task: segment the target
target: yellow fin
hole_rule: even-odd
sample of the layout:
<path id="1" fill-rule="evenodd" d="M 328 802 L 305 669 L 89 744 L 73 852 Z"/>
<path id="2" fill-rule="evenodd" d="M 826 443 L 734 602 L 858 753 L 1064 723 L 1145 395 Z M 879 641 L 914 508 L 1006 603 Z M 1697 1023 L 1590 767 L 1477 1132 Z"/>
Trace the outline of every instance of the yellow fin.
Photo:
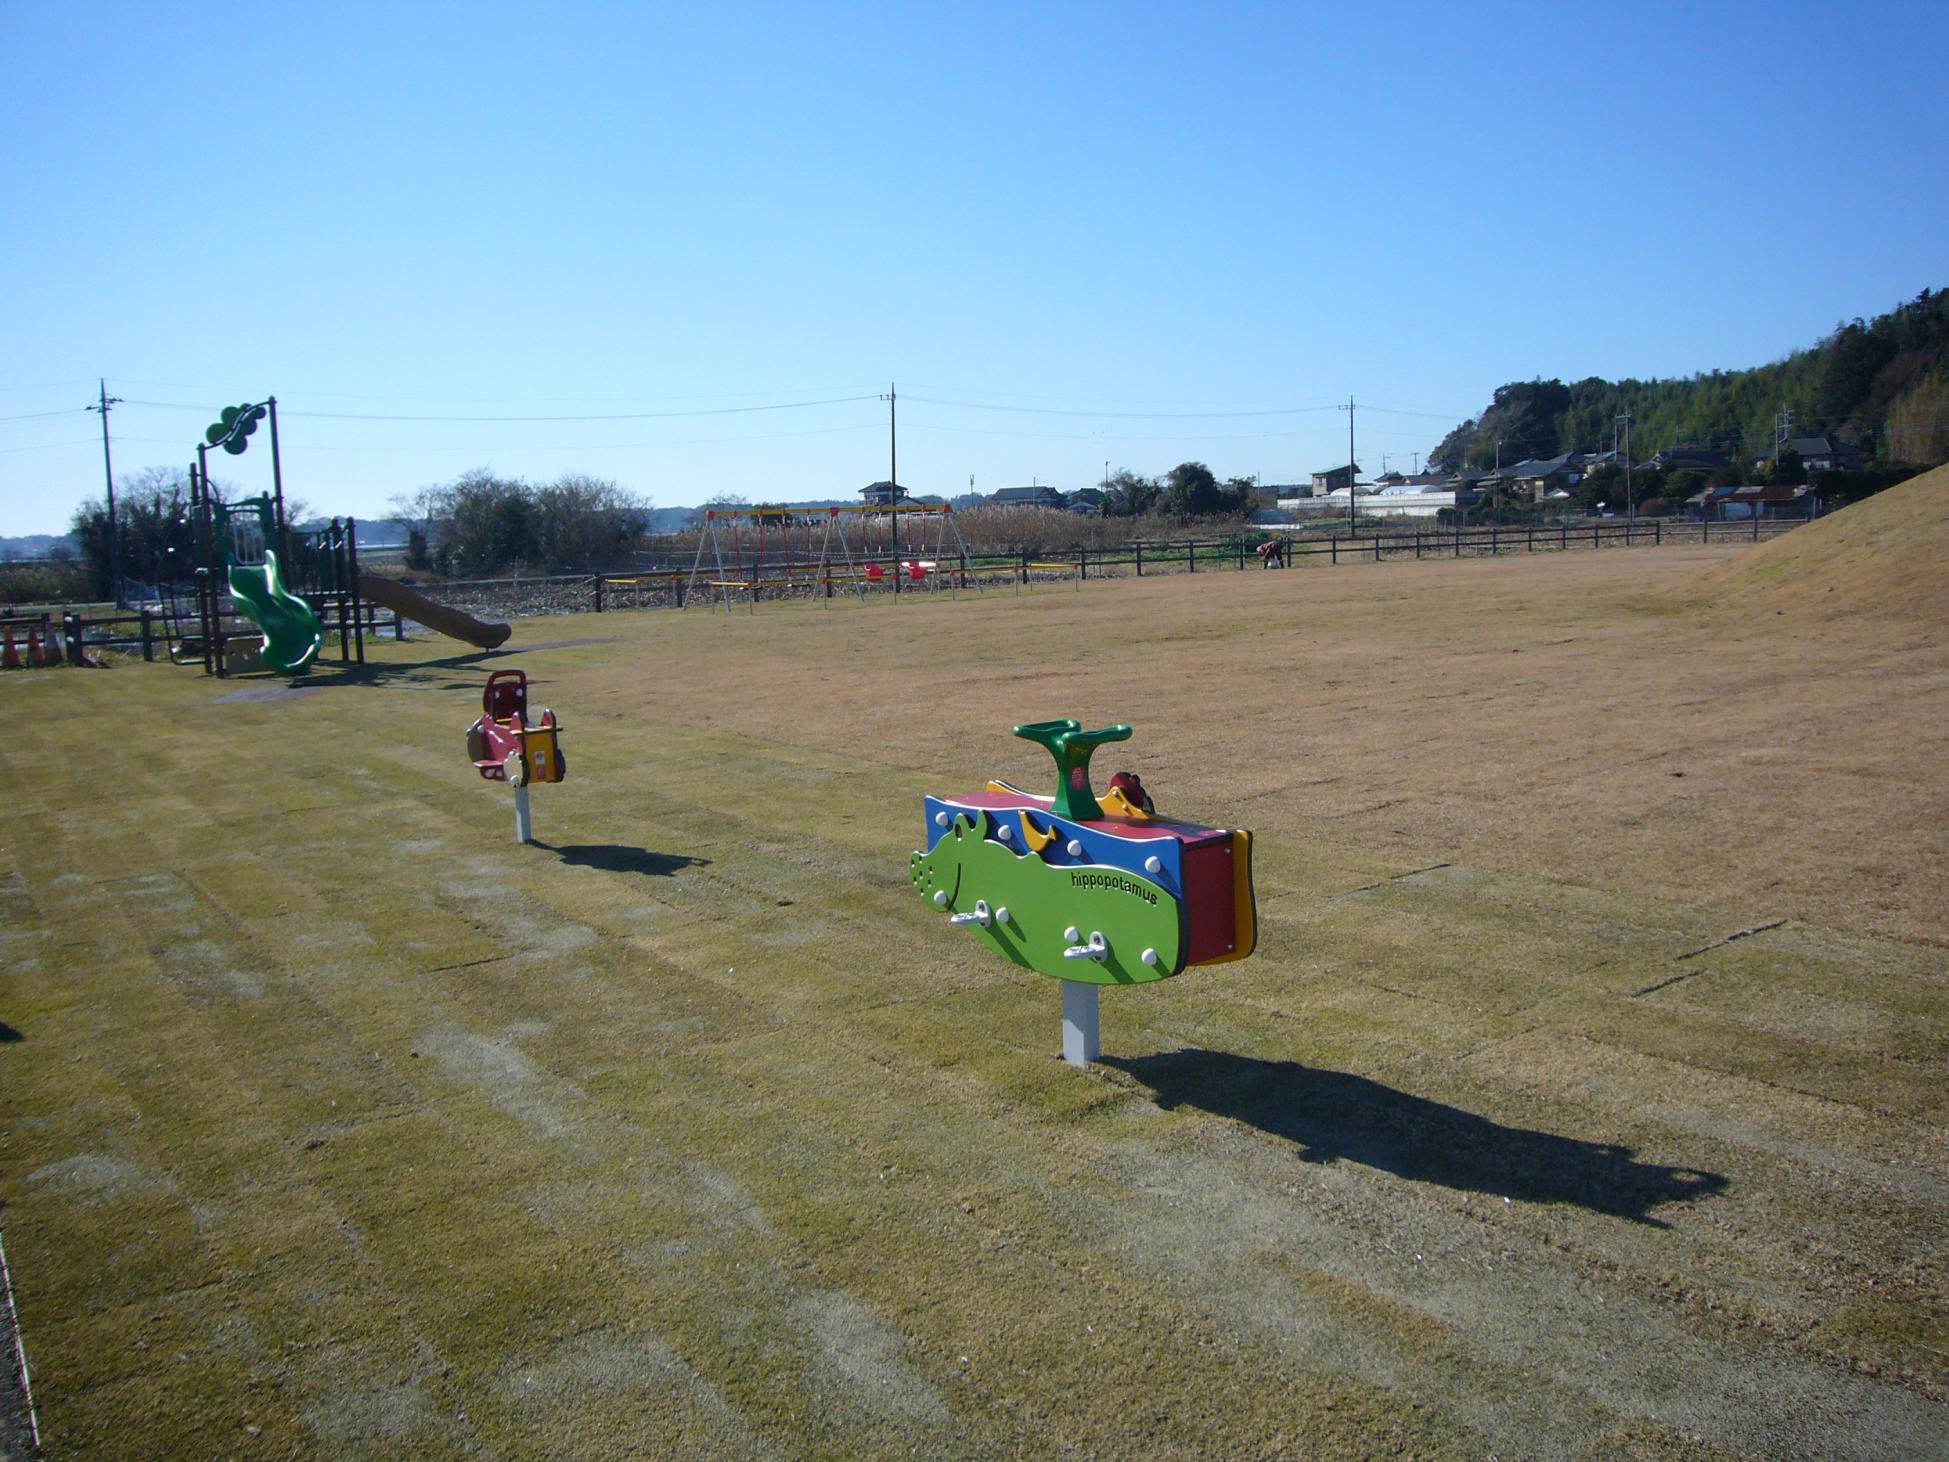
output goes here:
<path id="1" fill-rule="evenodd" d="M 1024 809 L 1021 813 L 1021 819 L 1025 844 L 1031 851 L 1039 853 L 1057 838 L 1053 827 L 1047 832 L 1038 831 L 1028 811 Z"/>

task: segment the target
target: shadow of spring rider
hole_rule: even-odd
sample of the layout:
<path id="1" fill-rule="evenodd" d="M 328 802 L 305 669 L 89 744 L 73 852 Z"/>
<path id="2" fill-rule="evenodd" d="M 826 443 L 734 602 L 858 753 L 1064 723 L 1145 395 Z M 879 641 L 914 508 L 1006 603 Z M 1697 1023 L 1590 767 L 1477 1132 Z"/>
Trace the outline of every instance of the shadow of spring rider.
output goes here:
<path id="1" fill-rule="evenodd" d="M 522 843 L 532 842 L 528 789 L 530 783 L 560 783 L 565 777 L 565 760 L 557 741 L 560 725 L 552 709 L 542 708 L 538 722 L 528 720 L 527 676 L 520 670 L 493 671 L 483 693 L 483 713 L 467 731 L 467 753 L 484 780 L 503 780 L 514 788 L 517 840 Z"/>
<path id="2" fill-rule="evenodd" d="M 1013 734 L 1045 746 L 1056 762 L 1060 780 L 1054 798 L 1038 797 L 996 780 L 979 794 L 925 798 L 928 846 L 909 860 L 913 886 L 933 905 L 1012 962 L 1063 981 L 1063 1056 L 1073 1064 L 1083 1065 L 1100 1054 L 1098 994 L 1101 986 L 1135 984 L 1168 978 L 1189 967 L 1244 959 L 1255 948 L 1257 929 L 1250 860 L 1251 834 L 1156 816 L 1138 778 L 1119 772 L 1101 803 L 1090 789 L 1089 761 L 1097 746 L 1131 737 L 1128 724 L 1085 732 L 1074 719 L 1018 725 Z"/>

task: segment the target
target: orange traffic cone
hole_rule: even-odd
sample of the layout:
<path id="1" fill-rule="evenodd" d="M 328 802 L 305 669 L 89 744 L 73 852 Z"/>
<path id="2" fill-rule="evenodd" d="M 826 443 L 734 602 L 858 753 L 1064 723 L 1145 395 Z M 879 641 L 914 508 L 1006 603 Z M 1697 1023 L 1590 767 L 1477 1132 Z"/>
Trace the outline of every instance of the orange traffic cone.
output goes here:
<path id="1" fill-rule="evenodd" d="M 38 630 L 30 631 L 30 661 L 34 666 L 47 667 L 59 663 L 59 656 L 50 636 L 44 640 Z"/>
<path id="2" fill-rule="evenodd" d="M 5 638 L 4 651 L 0 651 L 0 668 L 10 669 L 21 668 L 23 663 L 19 652 L 16 646 L 14 629 L 9 625 L 5 630 Z"/>

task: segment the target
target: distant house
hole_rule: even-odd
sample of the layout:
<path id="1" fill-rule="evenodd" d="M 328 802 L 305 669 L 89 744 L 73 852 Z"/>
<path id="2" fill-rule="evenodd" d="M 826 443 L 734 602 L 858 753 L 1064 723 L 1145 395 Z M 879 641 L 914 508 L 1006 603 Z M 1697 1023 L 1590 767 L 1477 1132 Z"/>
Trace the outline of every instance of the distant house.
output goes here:
<path id="1" fill-rule="evenodd" d="M 909 500 L 909 494 L 906 489 L 891 481 L 879 481 L 871 484 L 860 491 L 864 507 L 885 507 Z"/>
<path id="2" fill-rule="evenodd" d="M 1708 475 L 1732 470 L 1735 464 L 1722 453 L 1709 448 L 1687 445 L 1659 451 L 1650 458 L 1651 465 L 1664 472 L 1697 471 Z"/>
<path id="3" fill-rule="evenodd" d="M 1497 475 L 1501 482 L 1537 501 L 1556 495 L 1564 495 L 1584 477 L 1586 460 L 1581 453 L 1571 452 L 1547 459 L 1530 459 L 1502 469 Z"/>
<path id="4" fill-rule="evenodd" d="M 1061 508 L 1065 506 L 1063 496 L 1056 488 L 1040 485 L 999 489 L 989 497 L 988 501 L 991 505 L 1003 507 L 1044 507 Z"/>
<path id="5" fill-rule="evenodd" d="M 1312 475 L 1312 495 L 1319 496 L 1336 491 L 1345 492 L 1356 482 L 1360 470 L 1357 463 L 1315 472 Z"/>
<path id="6" fill-rule="evenodd" d="M 1101 515 L 1107 498 L 1103 490 L 1096 488 L 1084 488 L 1068 494 L 1064 501 L 1064 505 L 1069 511 L 1094 516 Z"/>
<path id="7" fill-rule="evenodd" d="M 1773 518 L 1816 517 L 1819 511 L 1818 495 L 1808 486 L 1751 485 L 1747 486 L 1731 485 L 1707 489 L 1685 500 L 1701 517 L 1716 521 L 1749 520 L 1755 517 Z"/>
<path id="8" fill-rule="evenodd" d="M 1825 470 L 1855 470 L 1861 465 L 1861 456 L 1856 448 L 1838 442 L 1828 435 L 1792 438 L 1786 444 L 1798 453 L 1808 471 Z"/>

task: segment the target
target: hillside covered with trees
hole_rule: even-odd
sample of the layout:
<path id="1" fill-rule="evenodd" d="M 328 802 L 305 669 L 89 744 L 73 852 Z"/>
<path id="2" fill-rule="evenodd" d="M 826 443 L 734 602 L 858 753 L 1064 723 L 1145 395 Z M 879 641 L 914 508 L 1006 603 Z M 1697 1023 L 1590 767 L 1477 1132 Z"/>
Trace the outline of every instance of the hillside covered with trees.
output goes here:
<path id="1" fill-rule="evenodd" d="M 1537 380 L 1503 385 L 1480 417 L 1456 427 L 1430 454 L 1430 463 L 1454 471 L 1489 468 L 1523 459 L 1612 449 L 1618 415 L 1631 414 L 1630 443 L 1634 459 L 1674 446 L 1705 446 L 1746 464 L 1771 452 L 1783 412 L 1792 412 L 1790 437 L 1823 434 L 1855 447 L 1868 462 L 1930 464 L 1949 459 L 1949 290 L 1928 291 L 1869 322 L 1856 318 L 1805 350 L 1764 366 L 1665 380 Z"/>

